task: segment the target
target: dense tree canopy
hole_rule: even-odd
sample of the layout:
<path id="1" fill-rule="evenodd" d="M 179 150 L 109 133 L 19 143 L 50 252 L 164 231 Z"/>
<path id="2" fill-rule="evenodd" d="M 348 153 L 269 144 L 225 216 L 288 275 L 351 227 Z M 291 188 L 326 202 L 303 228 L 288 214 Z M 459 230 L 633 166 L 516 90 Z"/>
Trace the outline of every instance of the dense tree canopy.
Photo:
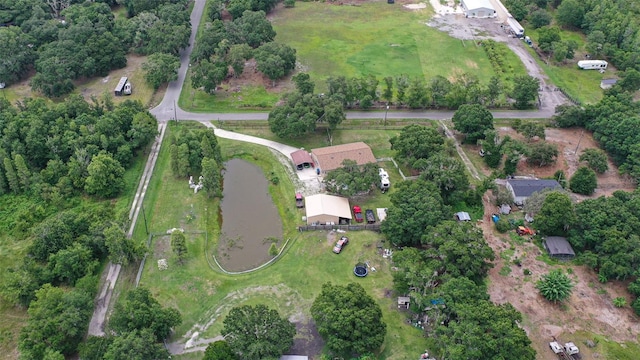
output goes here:
<path id="1" fill-rule="evenodd" d="M 535 224 L 536 228 L 545 235 L 564 235 L 567 231 L 574 223 L 576 219 L 571 198 L 566 194 L 559 192 L 550 192 L 545 198 L 540 212 L 537 214 Z"/>
<path id="2" fill-rule="evenodd" d="M 391 243 L 397 246 L 413 246 L 421 244 L 423 234 L 428 227 L 434 226 L 444 219 L 450 216 L 450 210 L 443 205 L 443 201 L 439 194 L 439 190 L 433 183 L 421 179 L 413 181 L 408 181 L 400 182 L 397 186 L 397 191 L 391 194 L 391 201 L 393 205 L 388 208 L 387 217 L 385 221 L 381 223 L 381 231 Z"/>
<path id="3" fill-rule="evenodd" d="M 586 195 L 592 195 L 597 186 L 597 178 L 595 172 L 591 169 L 587 167 L 581 166 L 573 175 L 570 180 L 569 184 L 569 188 L 575 193 Z"/>
<path id="4" fill-rule="evenodd" d="M 142 68 L 145 72 L 145 81 L 155 89 L 157 90 L 162 84 L 177 80 L 178 76 L 178 70 L 180 66 L 180 61 L 178 57 L 174 55 L 163 53 L 154 53 L 148 57 L 147 62 L 143 63 Z"/>
<path id="5" fill-rule="evenodd" d="M 206 349 L 204 355 L 203 360 L 237 360 L 240 358 L 233 351 L 227 342 L 220 340 L 209 344 Z"/>
<path id="6" fill-rule="evenodd" d="M 284 138 L 290 138 L 297 137 L 312 132 L 316 129 L 317 123 L 327 123 L 329 128 L 333 129 L 346 118 L 343 108 L 339 101 L 330 96 L 319 96 L 315 94 L 307 94 L 303 95 L 297 92 L 292 92 L 283 97 L 283 104 L 275 107 L 269 114 L 268 120 L 271 131 L 278 136 Z"/>
<path id="7" fill-rule="evenodd" d="M 328 192 L 345 196 L 352 196 L 360 194 L 364 194 L 370 192 L 380 180 L 377 164 L 373 163 L 358 166 L 356 162 L 352 160 L 346 159 L 342 162 L 342 167 L 328 172 L 323 181 Z"/>
<path id="8" fill-rule="evenodd" d="M 74 354 L 78 345 L 85 336 L 93 307 L 93 295 L 80 290 L 67 291 L 47 284 L 36 292 L 36 299 L 28 309 L 29 319 L 26 325 L 21 331 L 19 346 L 22 356 L 27 359 L 39 359 L 43 358 L 47 350 L 57 351 L 65 355 Z"/>
<path id="9" fill-rule="evenodd" d="M 280 316 L 278 312 L 263 305 L 250 306 L 246 305 L 233 308 L 225 318 L 222 334 L 231 348 L 242 360 L 259 359 L 277 359 L 293 345 L 293 339 L 296 332 L 295 325 Z"/>
<path id="10" fill-rule="evenodd" d="M 316 297 L 311 308 L 311 313 L 320 334 L 326 342 L 326 346 L 335 354 L 348 355 L 359 354 L 377 351 L 384 341 L 386 333 L 386 325 L 382 320 L 382 313 L 379 306 L 370 295 L 365 292 L 361 285 L 354 283 L 350 283 L 344 286 L 324 283 L 320 294 Z"/>
<path id="11" fill-rule="evenodd" d="M 454 124 L 454 128 L 465 135 L 465 142 L 475 144 L 478 140 L 483 139 L 487 130 L 493 129 L 493 115 L 484 106 L 476 104 L 471 105 L 462 105 L 455 113 L 452 120 Z"/>
<path id="12" fill-rule="evenodd" d="M 438 152 L 444 151 L 444 138 L 435 127 L 428 127 L 416 124 L 412 124 L 403 128 L 399 135 L 390 139 L 391 149 L 396 151 L 397 158 L 412 167 L 415 161 L 419 159 L 426 159 Z"/>

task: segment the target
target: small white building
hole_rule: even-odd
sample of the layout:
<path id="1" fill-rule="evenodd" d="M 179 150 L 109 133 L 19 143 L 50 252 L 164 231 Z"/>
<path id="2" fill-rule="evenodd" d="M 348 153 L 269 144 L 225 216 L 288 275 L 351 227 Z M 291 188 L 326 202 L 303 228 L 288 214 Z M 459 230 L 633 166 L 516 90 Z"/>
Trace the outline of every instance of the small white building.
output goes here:
<path id="1" fill-rule="evenodd" d="M 493 6 L 489 0 L 461 0 L 461 5 L 464 13 L 466 17 L 471 18 L 496 18 L 497 14 Z"/>

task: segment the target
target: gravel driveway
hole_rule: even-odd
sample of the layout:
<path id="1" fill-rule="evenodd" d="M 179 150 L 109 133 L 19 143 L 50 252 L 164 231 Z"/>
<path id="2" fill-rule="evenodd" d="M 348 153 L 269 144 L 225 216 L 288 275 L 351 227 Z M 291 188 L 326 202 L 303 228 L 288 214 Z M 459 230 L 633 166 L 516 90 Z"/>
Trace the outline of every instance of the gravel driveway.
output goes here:
<path id="1" fill-rule="evenodd" d="M 568 103 L 568 99 L 560 92 L 556 88 L 546 76 L 531 54 L 527 51 L 525 43 L 520 39 L 510 36 L 506 30 L 501 26 L 502 22 L 498 19 L 486 19 L 466 18 L 461 14 L 442 15 L 436 14 L 426 25 L 447 33 L 451 36 L 459 39 L 468 40 L 475 40 L 492 39 L 499 42 L 505 43 L 521 60 L 530 76 L 534 77 L 540 80 L 540 91 L 539 95 L 541 102 L 540 110 L 544 112 L 548 117 L 552 116 L 555 112 L 555 107 L 559 105 Z"/>

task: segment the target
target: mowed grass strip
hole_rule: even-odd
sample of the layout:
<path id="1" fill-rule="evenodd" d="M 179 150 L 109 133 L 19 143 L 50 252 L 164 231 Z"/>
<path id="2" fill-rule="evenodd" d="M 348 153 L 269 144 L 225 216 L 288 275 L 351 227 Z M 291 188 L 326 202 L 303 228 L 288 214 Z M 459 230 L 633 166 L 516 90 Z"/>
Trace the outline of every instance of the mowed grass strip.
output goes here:
<path id="1" fill-rule="evenodd" d="M 223 139 L 219 139 L 225 158 L 238 156 L 259 166 L 268 176 L 272 170 L 280 180 L 277 186 L 271 185 L 270 192 L 283 219 L 285 238 L 291 238 L 292 242 L 281 259 L 263 270 L 240 276 L 228 276 L 210 268 L 204 255 L 215 252 L 216 233 L 220 227 L 217 200 L 207 200 L 203 193 L 194 195 L 184 179 L 176 179 L 171 175 L 168 146 L 162 147 L 146 203 L 148 225 L 153 233 L 164 233 L 168 229 L 181 226 L 189 232 L 207 228 L 210 246 L 205 250 L 205 235 L 191 233 L 187 235 L 189 255 L 185 264 L 179 265 L 173 257 L 168 236 L 162 235 L 154 237 L 142 278 L 141 284 L 150 288 L 164 305 L 176 306 L 181 312 L 184 322 L 177 329 L 173 341 L 181 338 L 189 331 L 200 331 L 200 338 L 212 338 L 220 334 L 224 317 L 232 307 L 245 304 L 266 304 L 278 309 L 281 315 L 307 322 L 310 317 L 309 308 L 326 281 L 342 284 L 354 281 L 359 282 L 380 304 L 389 330 L 379 358 L 405 360 L 418 354 L 429 344 L 420 331 L 406 324 L 403 314 L 397 311 L 395 299 L 386 295 L 393 285 L 390 263 L 379 255 L 376 245 L 381 239 L 380 234 L 365 231 L 348 233 L 351 242 L 340 255 L 330 252 L 334 242 L 327 237 L 327 232 L 314 232 L 298 233 L 295 228 L 304 212 L 295 208 L 292 195 L 294 188 L 285 168 L 271 151 L 260 146 Z M 377 269 L 365 278 L 357 278 L 352 274 L 355 262 L 368 261 Z M 157 261 L 161 257 L 169 260 L 169 270 L 158 270 Z M 196 218 L 188 222 L 185 215 L 193 211 Z M 193 359 L 193 355 L 183 355 L 176 358 Z M 251 226 L 251 219 L 246 219 L 247 226 Z M 167 131 L 176 131 L 172 126 Z M 138 229 L 144 225 L 139 222 Z"/>

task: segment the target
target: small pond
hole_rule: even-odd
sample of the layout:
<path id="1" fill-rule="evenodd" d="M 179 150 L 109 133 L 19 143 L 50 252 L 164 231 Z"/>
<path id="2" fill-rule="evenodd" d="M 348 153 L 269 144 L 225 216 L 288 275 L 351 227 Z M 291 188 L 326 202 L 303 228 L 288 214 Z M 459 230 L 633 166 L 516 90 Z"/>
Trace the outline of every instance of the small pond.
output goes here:
<path id="1" fill-rule="evenodd" d="M 225 163 L 223 197 L 221 204 L 221 210 L 222 232 L 219 240 L 217 256 L 218 261 L 226 271 L 241 271 L 254 268 L 270 260 L 269 249 L 272 243 L 271 239 L 278 239 L 277 247 L 283 246 L 282 235 L 283 237 L 282 221 L 268 191 L 269 184 L 262 170 L 255 165 L 241 159 L 233 159 Z"/>

